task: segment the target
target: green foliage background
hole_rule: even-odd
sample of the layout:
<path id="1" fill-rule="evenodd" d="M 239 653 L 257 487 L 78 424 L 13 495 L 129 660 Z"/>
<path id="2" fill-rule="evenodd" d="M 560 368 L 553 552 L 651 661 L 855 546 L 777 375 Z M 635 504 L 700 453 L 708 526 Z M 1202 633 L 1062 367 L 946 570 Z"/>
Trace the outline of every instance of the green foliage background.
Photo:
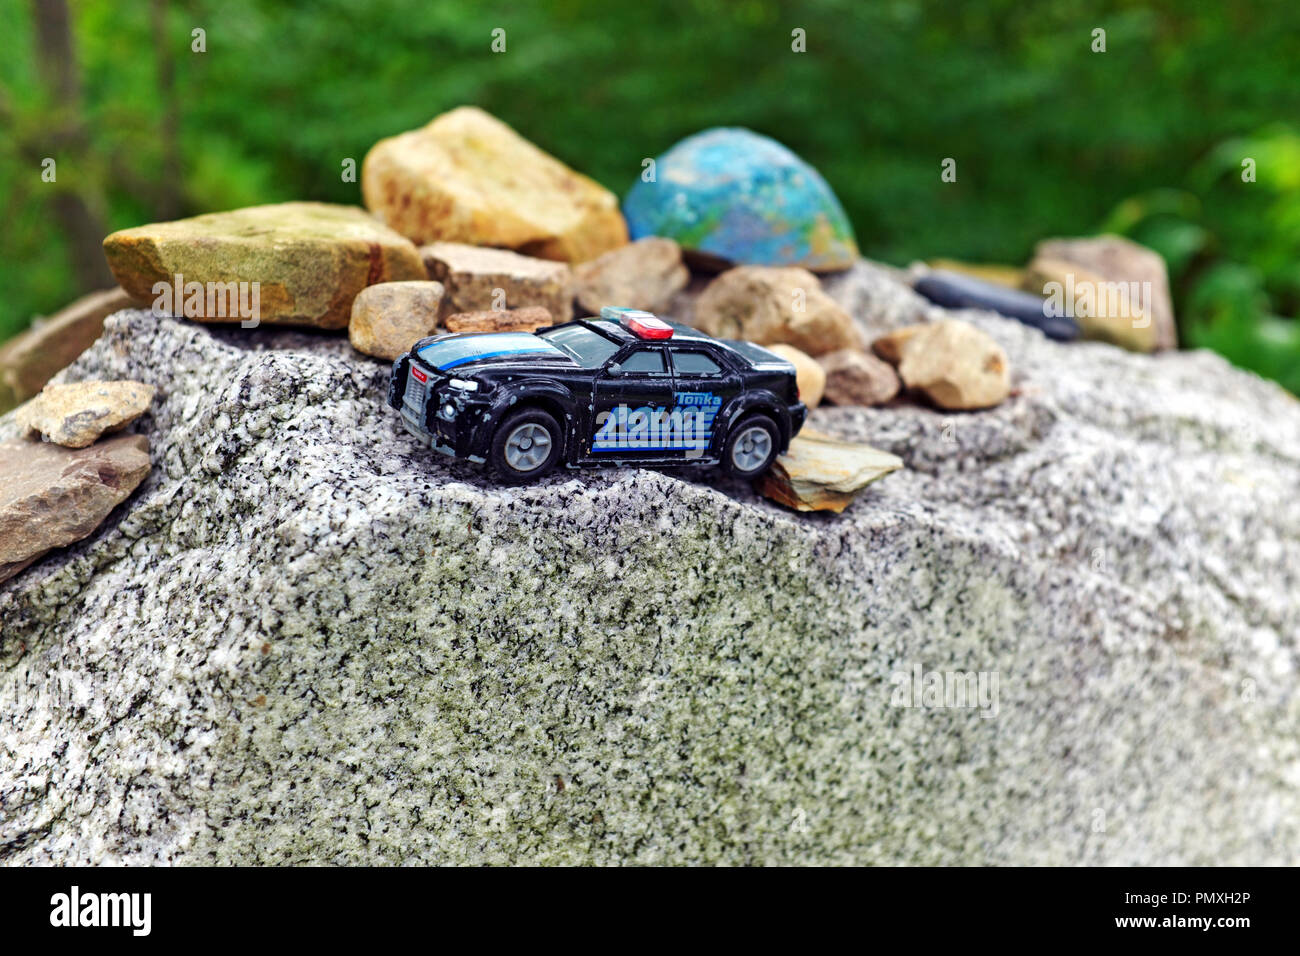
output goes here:
<path id="1" fill-rule="evenodd" d="M 1160 250 L 1170 263 L 1184 341 L 1206 344 L 1300 392 L 1300 3 L 1120 2 L 989 0 L 819 0 L 797 4 L 760 0 L 485 2 L 438 3 L 427 0 L 171 0 L 164 20 L 176 67 L 184 214 L 299 197 L 359 203 L 359 188 L 339 175 L 344 158 L 360 161 L 372 143 L 462 103 L 480 104 L 559 157 L 623 195 L 646 157 L 657 155 L 681 137 L 712 125 L 746 125 L 790 145 L 826 175 L 851 215 L 864 255 L 890 261 L 947 256 L 979 261 L 1024 262 L 1038 238 L 1118 229 Z M 0 162 L 5 227 L 0 232 L 0 339 L 76 295 L 64 241 L 48 210 L 51 189 L 93 186 L 106 228 L 120 228 L 156 218 L 155 186 L 165 175 L 157 51 L 148 2 L 70 0 L 90 143 L 82 162 L 59 164 L 59 187 L 41 182 L 38 164 L 48 107 L 36 74 L 31 3 L 6 0 L 0 6 L 0 104 L 7 104 Z M 958 182 L 939 181 L 943 158 L 957 159 Z M 791 52 L 791 30 L 806 30 L 807 53 Z M 206 30 L 206 53 L 190 52 L 193 28 Z M 491 53 L 491 32 L 506 29 L 507 52 Z M 1257 182 L 1242 182 L 1242 158 L 1255 159 Z M 1096 28 L 1106 30 L 1106 53 L 1091 52 Z"/>

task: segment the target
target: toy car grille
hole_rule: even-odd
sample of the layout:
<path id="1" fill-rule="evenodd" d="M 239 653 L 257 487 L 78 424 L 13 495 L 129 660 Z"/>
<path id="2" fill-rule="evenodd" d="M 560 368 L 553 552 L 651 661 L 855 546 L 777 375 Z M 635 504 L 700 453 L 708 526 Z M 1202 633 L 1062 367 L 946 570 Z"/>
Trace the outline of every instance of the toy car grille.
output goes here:
<path id="1" fill-rule="evenodd" d="M 417 412 L 422 412 L 425 404 L 427 389 L 427 384 L 419 381 L 412 373 L 409 377 L 404 397 L 404 403 Z"/>

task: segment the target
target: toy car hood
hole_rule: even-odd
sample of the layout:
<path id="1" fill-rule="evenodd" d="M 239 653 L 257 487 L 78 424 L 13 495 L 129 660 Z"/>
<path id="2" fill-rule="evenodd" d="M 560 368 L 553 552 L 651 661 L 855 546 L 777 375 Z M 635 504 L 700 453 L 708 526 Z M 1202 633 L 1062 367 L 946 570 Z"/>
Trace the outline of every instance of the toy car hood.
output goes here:
<path id="1" fill-rule="evenodd" d="M 519 332 L 497 333 L 461 333 L 438 336 L 419 345 L 415 351 L 419 358 L 442 371 L 502 361 L 526 360 L 530 362 L 539 360 L 548 364 L 576 365 L 570 356 L 554 345 L 531 333 Z"/>

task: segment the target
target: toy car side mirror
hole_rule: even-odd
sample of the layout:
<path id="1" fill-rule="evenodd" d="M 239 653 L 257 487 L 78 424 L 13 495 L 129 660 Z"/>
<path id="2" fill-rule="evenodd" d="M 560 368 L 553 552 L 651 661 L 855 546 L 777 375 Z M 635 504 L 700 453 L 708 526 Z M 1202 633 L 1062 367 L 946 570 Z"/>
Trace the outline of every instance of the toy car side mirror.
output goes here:
<path id="1" fill-rule="evenodd" d="M 616 375 L 621 373 L 624 370 L 619 362 L 611 362 L 606 368 L 607 373 Z"/>

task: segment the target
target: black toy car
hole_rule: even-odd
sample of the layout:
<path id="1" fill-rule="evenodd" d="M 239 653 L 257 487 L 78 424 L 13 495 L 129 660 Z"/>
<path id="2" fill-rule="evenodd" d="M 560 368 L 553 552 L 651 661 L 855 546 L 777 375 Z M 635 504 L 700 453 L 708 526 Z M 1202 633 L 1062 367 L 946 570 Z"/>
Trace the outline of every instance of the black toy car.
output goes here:
<path id="1" fill-rule="evenodd" d="M 411 432 L 441 453 L 488 464 L 505 480 L 528 480 L 544 475 L 557 465 L 721 464 L 732 476 L 759 476 L 801 429 L 807 408 L 799 399 L 793 365 L 771 352 L 748 342 L 718 340 L 683 325 L 665 322 L 644 311 L 605 308 L 599 316 L 530 332 L 445 334 L 424 339 L 394 363 L 388 399 Z"/>

